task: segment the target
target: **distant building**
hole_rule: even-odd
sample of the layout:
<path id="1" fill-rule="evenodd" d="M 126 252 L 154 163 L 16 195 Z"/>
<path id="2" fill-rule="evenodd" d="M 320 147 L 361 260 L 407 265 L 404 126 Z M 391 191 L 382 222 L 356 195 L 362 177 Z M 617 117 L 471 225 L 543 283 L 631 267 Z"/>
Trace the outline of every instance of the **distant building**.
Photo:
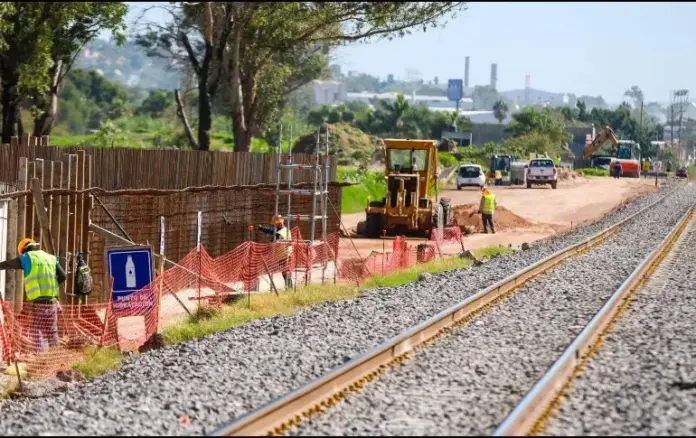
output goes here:
<path id="1" fill-rule="evenodd" d="M 506 99 L 521 104 L 542 104 L 554 106 L 560 106 L 570 104 L 570 96 L 566 93 L 554 93 L 530 88 L 528 89 L 519 89 L 500 92 L 500 95 Z"/>
<path id="2" fill-rule="evenodd" d="M 456 102 L 448 100 L 446 96 L 435 96 L 415 95 L 415 93 L 410 96 L 406 95 L 405 96 L 411 105 L 425 105 L 429 109 L 435 111 L 452 111 L 456 110 Z M 363 92 L 361 93 L 346 93 L 346 101 L 351 102 L 359 101 L 370 105 L 377 100 L 384 100 L 392 103 L 396 101 L 398 95 L 403 93 L 375 93 Z M 464 98 L 460 100 L 460 110 L 470 110 L 473 105 L 473 100 L 469 98 Z"/>
<path id="3" fill-rule="evenodd" d="M 329 80 L 325 81 L 319 80 L 315 80 L 305 86 L 305 90 L 309 98 L 311 104 L 320 106 L 327 105 L 337 105 L 346 101 L 345 85 L 342 82 Z"/>

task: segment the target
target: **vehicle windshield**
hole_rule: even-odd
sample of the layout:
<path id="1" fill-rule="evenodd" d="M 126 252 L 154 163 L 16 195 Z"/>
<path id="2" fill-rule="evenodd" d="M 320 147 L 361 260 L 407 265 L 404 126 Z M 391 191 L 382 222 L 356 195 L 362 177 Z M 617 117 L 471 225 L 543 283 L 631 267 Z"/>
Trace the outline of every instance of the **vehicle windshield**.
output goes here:
<path id="1" fill-rule="evenodd" d="M 534 160 L 530 162 L 530 167 L 553 167 L 554 165 L 553 161 L 551 160 Z"/>
<path id="2" fill-rule="evenodd" d="M 510 166 L 511 160 L 509 157 L 494 157 L 492 160 L 491 170 L 495 170 L 508 171 L 510 170 Z"/>
<path id="3" fill-rule="evenodd" d="M 623 145 L 618 147 L 617 152 L 617 158 L 622 159 L 631 159 L 632 157 L 632 151 L 630 146 L 623 146 Z"/>
<path id="4" fill-rule="evenodd" d="M 404 172 L 407 168 L 410 171 L 422 171 L 426 170 L 428 150 L 388 149 L 387 151 L 389 158 L 390 170 L 395 171 L 398 167 L 400 172 Z"/>
<path id="5" fill-rule="evenodd" d="M 461 167 L 460 170 L 460 176 L 464 178 L 477 178 L 480 174 L 480 170 L 478 167 L 468 166 L 466 167 Z"/>

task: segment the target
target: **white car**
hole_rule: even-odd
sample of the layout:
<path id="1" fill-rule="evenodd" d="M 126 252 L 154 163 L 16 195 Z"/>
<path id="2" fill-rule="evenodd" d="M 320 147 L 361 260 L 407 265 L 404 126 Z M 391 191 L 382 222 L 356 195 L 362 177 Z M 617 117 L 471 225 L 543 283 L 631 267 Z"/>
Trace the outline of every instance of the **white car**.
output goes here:
<path id="1" fill-rule="evenodd" d="M 486 180 L 485 174 L 481 166 L 476 164 L 464 164 L 459 167 L 457 178 L 457 188 L 459 191 L 463 187 L 479 187 L 481 188 L 485 186 Z"/>

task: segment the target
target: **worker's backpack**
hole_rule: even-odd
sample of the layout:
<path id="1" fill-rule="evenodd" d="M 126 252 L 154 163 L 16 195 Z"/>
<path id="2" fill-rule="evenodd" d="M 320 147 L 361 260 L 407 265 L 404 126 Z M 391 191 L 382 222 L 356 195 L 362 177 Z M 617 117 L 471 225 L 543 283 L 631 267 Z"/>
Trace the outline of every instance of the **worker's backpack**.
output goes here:
<path id="1" fill-rule="evenodd" d="M 93 281 L 89 267 L 85 261 L 82 254 L 78 253 L 76 259 L 75 289 L 75 295 L 90 295 L 92 291 L 93 285 Z"/>

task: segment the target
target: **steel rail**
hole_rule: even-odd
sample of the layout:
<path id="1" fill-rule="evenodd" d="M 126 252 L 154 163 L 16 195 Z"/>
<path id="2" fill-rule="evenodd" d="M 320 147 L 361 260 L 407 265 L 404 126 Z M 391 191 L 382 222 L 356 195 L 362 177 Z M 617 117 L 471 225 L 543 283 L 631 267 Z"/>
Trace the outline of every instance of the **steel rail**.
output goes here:
<path id="1" fill-rule="evenodd" d="M 494 432 L 494 436 L 520 436 L 542 432 L 546 422 L 553 414 L 553 408 L 558 406 L 561 397 L 570 383 L 582 370 L 586 362 L 598 351 L 601 340 L 629 302 L 632 293 L 639 289 L 643 283 L 671 249 L 693 217 L 696 204 L 694 204 L 681 218 L 675 226 L 655 250 L 651 252 L 611 296 L 600 310 L 543 376 L 527 394 L 506 419 Z"/>
<path id="2" fill-rule="evenodd" d="M 299 425 L 302 420 L 322 411 L 344 398 L 348 392 L 361 388 L 392 364 L 400 363 L 417 347 L 443 334 L 445 329 L 468 321 L 476 314 L 512 293 L 534 277 L 552 268 L 570 257 L 580 254 L 601 243 L 615 234 L 621 226 L 662 202 L 676 192 L 675 187 L 661 198 L 621 221 L 578 243 L 569 246 L 503 279 L 419 324 L 388 340 L 364 354 L 291 392 L 284 395 L 255 410 L 251 411 L 211 432 L 208 436 L 239 436 L 281 434 L 291 425 Z"/>

